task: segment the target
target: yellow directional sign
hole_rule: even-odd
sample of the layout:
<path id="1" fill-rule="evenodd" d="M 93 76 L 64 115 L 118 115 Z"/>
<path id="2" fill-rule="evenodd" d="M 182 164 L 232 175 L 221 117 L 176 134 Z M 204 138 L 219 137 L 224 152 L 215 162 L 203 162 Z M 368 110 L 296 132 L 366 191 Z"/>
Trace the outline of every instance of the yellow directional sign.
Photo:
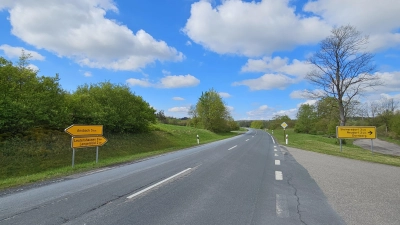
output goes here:
<path id="1" fill-rule="evenodd" d="M 73 148 L 78 148 L 95 147 L 104 145 L 107 141 L 108 140 L 104 137 L 100 136 L 94 136 L 92 137 L 72 137 L 71 142 L 72 149 Z"/>
<path id="2" fill-rule="evenodd" d="M 350 139 L 376 139 L 376 127 L 372 126 L 337 126 L 336 128 L 336 132 L 337 138 Z"/>
<path id="3" fill-rule="evenodd" d="M 103 125 L 72 125 L 65 129 L 65 132 L 75 137 L 76 136 L 82 136 L 99 135 L 103 135 Z"/>

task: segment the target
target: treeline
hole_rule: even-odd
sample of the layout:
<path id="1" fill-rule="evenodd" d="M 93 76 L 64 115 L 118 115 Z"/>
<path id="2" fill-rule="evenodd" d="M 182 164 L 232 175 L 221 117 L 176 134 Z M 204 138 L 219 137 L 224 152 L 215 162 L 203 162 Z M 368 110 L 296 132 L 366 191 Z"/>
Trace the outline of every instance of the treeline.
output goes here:
<path id="1" fill-rule="evenodd" d="M 393 138 L 400 138 L 400 112 L 398 109 L 399 103 L 395 100 L 391 98 L 383 98 L 378 101 L 370 103 L 361 104 L 358 102 L 354 102 L 347 107 L 345 111 L 347 120 L 346 126 L 376 126 L 378 131 L 379 135 L 384 135 Z M 339 111 L 336 99 L 329 96 L 318 101 L 316 104 L 312 105 L 305 104 L 301 105 L 297 114 L 297 120 L 294 128 L 296 132 L 314 134 L 320 134 L 335 135 L 337 126 L 339 125 Z"/>
<path id="2" fill-rule="evenodd" d="M 126 85 L 113 84 L 109 82 L 104 82 L 97 84 L 86 84 L 78 87 L 76 91 L 72 93 L 66 91 L 59 85 L 59 76 L 50 77 L 38 76 L 38 72 L 28 67 L 30 56 L 23 53 L 16 65 L 0 56 L 0 140 L 24 136 L 34 129 L 59 130 L 61 131 L 71 124 L 102 124 L 105 131 L 113 133 L 140 132 L 147 130 L 150 124 L 156 122 L 155 110 L 139 96 L 132 93 Z"/>

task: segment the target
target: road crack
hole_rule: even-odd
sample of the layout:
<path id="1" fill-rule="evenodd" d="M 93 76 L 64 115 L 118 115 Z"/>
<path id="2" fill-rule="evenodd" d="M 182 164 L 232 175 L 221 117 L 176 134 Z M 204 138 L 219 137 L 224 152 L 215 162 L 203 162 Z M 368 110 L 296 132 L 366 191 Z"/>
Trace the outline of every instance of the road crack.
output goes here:
<path id="1" fill-rule="evenodd" d="M 302 224 L 307 225 L 307 223 L 306 222 L 302 220 L 302 216 L 301 214 L 300 207 L 301 205 L 299 196 L 297 194 L 297 189 L 291 182 L 293 177 L 290 175 L 288 176 L 287 177 L 287 182 L 289 185 L 290 186 L 294 189 L 294 194 L 296 198 L 297 202 L 297 206 L 296 206 L 298 217 L 299 215 L 299 220 L 300 220 Z"/>

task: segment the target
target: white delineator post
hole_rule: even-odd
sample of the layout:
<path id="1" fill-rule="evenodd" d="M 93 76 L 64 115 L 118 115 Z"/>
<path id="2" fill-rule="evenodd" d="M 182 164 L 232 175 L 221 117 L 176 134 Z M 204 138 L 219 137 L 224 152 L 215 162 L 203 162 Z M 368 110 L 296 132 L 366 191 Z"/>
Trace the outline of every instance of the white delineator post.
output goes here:
<path id="1" fill-rule="evenodd" d="M 197 133 L 197 142 L 199 145 L 199 135 Z"/>
<path id="2" fill-rule="evenodd" d="M 286 133 L 286 146 L 288 143 L 288 135 Z"/>

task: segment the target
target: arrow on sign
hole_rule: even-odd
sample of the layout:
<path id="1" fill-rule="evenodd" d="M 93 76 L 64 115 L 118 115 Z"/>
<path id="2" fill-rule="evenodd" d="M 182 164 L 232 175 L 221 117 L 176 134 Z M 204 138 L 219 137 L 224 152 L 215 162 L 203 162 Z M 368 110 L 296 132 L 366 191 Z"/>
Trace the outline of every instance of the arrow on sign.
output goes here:
<path id="1" fill-rule="evenodd" d="M 368 132 L 370 136 L 371 135 L 374 133 L 371 131 Z"/>

